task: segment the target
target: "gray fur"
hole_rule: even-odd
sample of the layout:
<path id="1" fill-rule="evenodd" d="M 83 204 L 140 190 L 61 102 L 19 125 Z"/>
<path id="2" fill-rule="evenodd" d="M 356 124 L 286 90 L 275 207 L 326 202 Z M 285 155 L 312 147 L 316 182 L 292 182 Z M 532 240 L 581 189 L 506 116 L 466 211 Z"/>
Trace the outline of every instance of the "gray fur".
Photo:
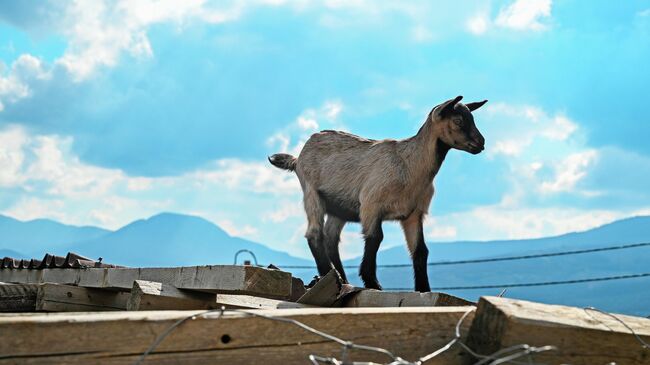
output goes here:
<path id="1" fill-rule="evenodd" d="M 402 140 L 371 140 L 344 132 L 328 130 L 313 134 L 306 143 L 297 159 L 287 154 L 272 155 L 269 159 L 273 165 L 296 172 L 304 194 L 304 205 L 308 221 L 306 236 L 321 275 L 325 274 L 333 265 L 345 279 L 345 274 L 338 255 L 338 246 L 341 230 L 346 221 L 360 221 L 366 244 L 360 275 L 366 287 L 381 289 L 376 278 L 376 254 L 382 239 L 381 222 L 385 220 L 400 220 L 414 264 L 416 291 L 429 291 L 426 263 L 428 253 L 422 232 L 422 220 L 427 213 L 434 193 L 433 180 L 440 168 L 449 149 L 454 148 L 477 154 L 483 150 L 485 140 L 476 127 L 471 112 L 486 102 L 460 104 L 461 96 L 436 106 L 429 114 L 424 124 L 415 136 Z M 328 214 L 327 224 L 323 222 Z"/>

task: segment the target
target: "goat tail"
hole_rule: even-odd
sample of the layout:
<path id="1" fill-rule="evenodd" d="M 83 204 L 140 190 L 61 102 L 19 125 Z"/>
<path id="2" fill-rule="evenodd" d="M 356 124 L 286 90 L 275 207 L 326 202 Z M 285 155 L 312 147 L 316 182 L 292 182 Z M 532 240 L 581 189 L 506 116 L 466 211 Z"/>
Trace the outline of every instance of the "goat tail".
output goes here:
<path id="1" fill-rule="evenodd" d="M 273 165 L 279 168 L 290 171 L 295 171 L 297 160 L 297 158 L 289 154 L 279 153 L 280 154 L 275 154 L 269 157 L 268 158 L 269 162 Z"/>

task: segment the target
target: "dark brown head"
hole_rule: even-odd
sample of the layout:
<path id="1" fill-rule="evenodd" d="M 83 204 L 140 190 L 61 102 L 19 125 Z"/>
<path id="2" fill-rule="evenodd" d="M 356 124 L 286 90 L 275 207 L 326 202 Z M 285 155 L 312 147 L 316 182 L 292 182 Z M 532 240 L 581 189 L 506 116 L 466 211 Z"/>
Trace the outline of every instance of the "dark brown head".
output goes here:
<path id="1" fill-rule="evenodd" d="M 434 108 L 431 114 L 435 128 L 439 133 L 441 140 L 450 147 L 468 152 L 473 154 L 477 154 L 484 150 L 485 139 L 475 125 L 471 112 L 485 104 L 487 100 L 465 104 L 459 103 L 463 96 L 458 96 L 455 98 L 447 101 Z"/>

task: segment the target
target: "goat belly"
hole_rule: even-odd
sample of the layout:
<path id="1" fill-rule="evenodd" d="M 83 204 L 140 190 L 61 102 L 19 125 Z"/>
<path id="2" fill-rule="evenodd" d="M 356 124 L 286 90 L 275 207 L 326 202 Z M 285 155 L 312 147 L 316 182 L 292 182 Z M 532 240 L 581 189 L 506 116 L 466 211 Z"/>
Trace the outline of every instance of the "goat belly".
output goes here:
<path id="1" fill-rule="evenodd" d="M 326 214 L 335 216 L 345 221 L 352 222 L 360 222 L 359 213 L 359 203 L 355 201 L 351 201 L 333 194 L 328 194 L 320 191 L 319 193 L 325 205 Z"/>

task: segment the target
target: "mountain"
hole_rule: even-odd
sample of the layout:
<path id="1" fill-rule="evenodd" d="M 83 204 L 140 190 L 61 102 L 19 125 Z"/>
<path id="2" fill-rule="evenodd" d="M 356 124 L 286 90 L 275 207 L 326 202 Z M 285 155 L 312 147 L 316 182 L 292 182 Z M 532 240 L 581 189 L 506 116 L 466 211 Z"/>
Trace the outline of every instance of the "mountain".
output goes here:
<path id="1" fill-rule="evenodd" d="M 93 258 L 103 257 L 105 262 L 136 267 L 231 264 L 238 249 L 248 249 L 255 253 L 260 264 L 293 265 L 313 265 L 313 261 L 297 258 L 255 242 L 231 236 L 214 224 L 199 217 L 168 213 L 164 213 L 149 218 L 135 221 L 114 232 L 92 227 L 74 227 L 47 220 L 23 222 L 0 215 L 0 256 L 23 257 L 42 257 L 45 252 L 61 254 L 71 251 Z M 650 246 L 636 248 L 563 256 L 499 262 L 430 266 L 428 271 L 432 288 L 573 280 L 650 272 Z M 633 243 L 650 242 L 650 217 L 635 217 L 614 222 L 591 230 L 537 239 L 464 242 L 429 243 L 429 262 L 497 257 L 593 248 Z M 646 316 L 650 314 L 650 277 L 563 285 L 510 288 L 505 295 L 509 297 L 550 303 L 580 306 L 590 306 L 614 312 Z M 411 288 L 413 284 L 411 267 L 397 268 L 379 268 L 378 275 L 384 288 Z M 378 264 L 408 264 L 410 259 L 403 243 L 378 252 Z M 501 288 L 489 289 L 437 289 L 472 300 L 482 295 L 498 295 Z M 296 276 L 309 280 L 316 272 L 315 268 L 290 270 Z M 361 285 L 354 269 L 347 269 L 348 276 L 354 284 Z M 359 265 L 360 257 L 345 261 L 345 265 Z M 246 254 L 242 254 L 238 262 L 251 257 Z M 385 247 L 395 242 L 384 242 Z"/>
<path id="2" fill-rule="evenodd" d="M 16 251 L 9 249 L 0 249 L 0 258 L 9 257 L 17 259 L 26 258 L 28 258 L 28 256 Z"/>
<path id="3" fill-rule="evenodd" d="M 92 239 L 76 243 L 67 249 L 92 258 L 102 257 L 105 262 L 122 265 L 139 267 L 200 265 L 215 264 L 232 264 L 237 251 L 244 249 L 254 252 L 260 264 L 279 263 L 291 265 L 310 265 L 311 261 L 293 257 L 286 253 L 274 250 L 255 242 L 231 236 L 214 224 L 200 217 L 169 213 L 161 213 L 150 218 L 135 221 L 114 232 Z M 251 259 L 249 254 L 240 254 L 239 261 Z"/>
<path id="4" fill-rule="evenodd" d="M 20 251 L 21 253 L 30 257 L 42 257 L 47 250 L 60 250 L 74 242 L 93 239 L 101 236 L 111 231 L 95 227 L 87 226 L 82 227 L 78 226 L 67 225 L 46 219 L 39 219 L 28 221 L 20 221 L 6 216 L 0 215 L 0 248 Z"/>
<path id="5" fill-rule="evenodd" d="M 538 251 L 559 250 L 568 249 L 572 250 L 592 247 L 644 242 L 650 242 L 650 216 L 642 216 L 624 219 L 582 232 L 574 232 L 556 236 L 532 239 L 476 241 L 435 242 L 427 243 L 430 251 L 429 261 L 464 260 L 469 259 L 516 255 Z M 404 244 L 381 250 L 378 255 L 378 262 L 382 264 L 399 264 L 411 261 Z M 356 264 L 361 261 L 361 257 L 346 260 L 345 264 Z"/>
<path id="6" fill-rule="evenodd" d="M 499 262 L 432 266 L 428 270 L 431 287 L 447 287 L 573 280 L 640 273 L 650 273 L 650 246 L 636 248 L 563 256 Z M 429 243 L 429 262 L 453 260 L 498 257 L 593 248 L 635 243 L 650 242 L 650 216 L 620 220 L 591 230 L 546 238 L 504 241 Z M 549 286 L 537 286 L 507 289 L 507 296 L 541 302 L 582 306 L 591 306 L 612 311 L 647 316 L 650 312 L 650 277 L 621 280 Z M 412 268 L 380 268 L 377 273 L 384 288 L 397 287 L 413 287 Z M 381 251 L 378 255 L 378 264 L 410 263 L 405 246 L 397 246 Z M 498 295 L 501 288 L 470 290 L 444 290 L 474 301 L 481 295 Z M 359 265 L 360 257 L 344 262 L 349 265 Z M 357 284 L 361 284 L 352 268 L 349 276 Z"/>

